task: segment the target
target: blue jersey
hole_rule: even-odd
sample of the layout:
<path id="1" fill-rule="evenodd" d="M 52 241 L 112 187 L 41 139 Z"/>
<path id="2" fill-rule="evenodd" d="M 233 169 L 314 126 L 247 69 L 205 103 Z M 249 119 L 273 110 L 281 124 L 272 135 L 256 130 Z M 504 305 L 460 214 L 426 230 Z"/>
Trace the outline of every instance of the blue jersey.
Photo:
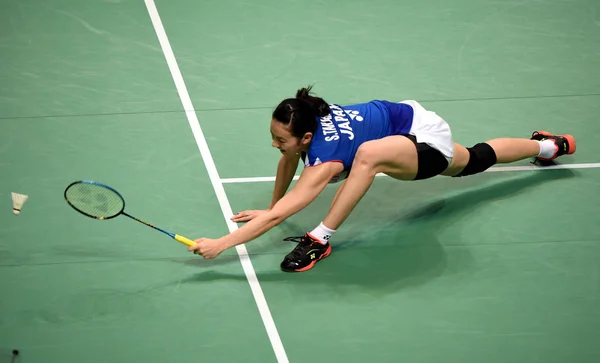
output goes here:
<path id="1" fill-rule="evenodd" d="M 345 106 L 330 105 L 330 115 L 318 118 L 318 127 L 313 137 L 307 153 L 303 155 L 305 167 L 315 166 L 325 162 L 341 162 L 344 167 L 344 171 L 329 182 L 333 183 L 346 178 L 349 173 L 359 146 L 367 141 L 383 138 L 392 135 L 408 134 L 411 128 L 413 120 L 413 110 L 410 105 L 379 100 L 375 100 L 370 102 Z"/>

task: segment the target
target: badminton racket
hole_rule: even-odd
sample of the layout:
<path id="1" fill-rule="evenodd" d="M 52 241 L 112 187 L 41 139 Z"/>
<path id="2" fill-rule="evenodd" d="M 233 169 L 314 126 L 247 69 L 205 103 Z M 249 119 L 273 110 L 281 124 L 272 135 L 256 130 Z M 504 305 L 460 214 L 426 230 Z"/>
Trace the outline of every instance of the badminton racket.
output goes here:
<path id="1" fill-rule="evenodd" d="M 68 185 L 64 192 L 64 196 L 67 203 L 74 209 L 84 215 L 99 220 L 107 220 L 123 215 L 161 232 L 169 236 L 179 242 L 188 246 L 196 245 L 193 241 L 185 237 L 167 231 L 139 219 L 125 212 L 125 201 L 121 194 L 113 188 L 101 183 L 89 180 L 79 180 Z"/>

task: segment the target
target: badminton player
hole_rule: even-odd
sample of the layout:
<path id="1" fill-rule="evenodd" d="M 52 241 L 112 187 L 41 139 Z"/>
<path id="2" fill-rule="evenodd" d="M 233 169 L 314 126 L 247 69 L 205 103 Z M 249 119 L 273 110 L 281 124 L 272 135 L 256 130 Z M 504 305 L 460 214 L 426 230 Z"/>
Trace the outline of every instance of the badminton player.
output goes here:
<path id="1" fill-rule="evenodd" d="M 462 177 L 481 173 L 497 163 L 509 163 L 533 157 L 542 162 L 548 162 L 566 154 L 573 154 L 577 148 L 572 135 L 557 135 L 542 131 L 535 131 L 530 138 L 498 138 L 466 147 L 455 143 L 448 123 L 434 112 L 427 110 L 415 100 L 392 102 L 381 100 L 344 106 L 329 104 L 323 99 L 313 95 L 309 87 L 298 90 L 295 98 L 284 99 L 273 112 L 270 127 L 272 145 L 281 152 L 272 199 L 266 210 L 249 210 L 238 213 L 231 218 L 233 222 L 248 222 L 234 232 L 217 239 L 199 238 L 189 250 L 206 258 L 215 258 L 224 250 L 255 239 L 309 205 L 329 183 L 342 183 L 332 201 L 329 211 L 324 211 L 324 218 L 320 224 L 304 234 L 297 246 L 283 259 L 280 266 L 283 271 L 292 272 L 306 271 L 331 253 L 331 239 L 370 187 L 376 174 L 383 173 L 398 180 L 407 181 L 423 180 L 437 176 Z M 305 166 L 293 189 L 288 191 L 300 160 Z"/>

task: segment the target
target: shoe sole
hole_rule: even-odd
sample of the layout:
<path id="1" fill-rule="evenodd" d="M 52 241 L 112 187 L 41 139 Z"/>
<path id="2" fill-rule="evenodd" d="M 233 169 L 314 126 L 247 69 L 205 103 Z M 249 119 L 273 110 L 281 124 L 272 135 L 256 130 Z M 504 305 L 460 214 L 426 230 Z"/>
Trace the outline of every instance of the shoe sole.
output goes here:
<path id="1" fill-rule="evenodd" d="M 332 251 L 331 245 L 330 245 L 324 254 L 320 256 L 317 260 L 315 260 L 305 267 L 304 267 L 300 269 L 288 269 L 282 268 L 282 271 L 287 272 L 304 272 L 309 270 L 313 268 L 317 262 L 318 262 L 327 257 L 331 254 L 331 249 Z"/>
<path id="2" fill-rule="evenodd" d="M 566 155 L 570 155 L 575 153 L 576 149 L 576 143 L 574 137 L 570 134 L 568 134 L 556 135 L 549 132 L 540 130 L 541 131 L 538 131 L 534 132 L 534 136 L 536 133 L 545 136 L 558 136 L 563 137 L 568 141 L 569 145 L 569 149 Z M 538 159 L 545 161 L 550 161 L 556 159 L 556 157 L 550 158 L 542 158 L 538 157 Z"/>

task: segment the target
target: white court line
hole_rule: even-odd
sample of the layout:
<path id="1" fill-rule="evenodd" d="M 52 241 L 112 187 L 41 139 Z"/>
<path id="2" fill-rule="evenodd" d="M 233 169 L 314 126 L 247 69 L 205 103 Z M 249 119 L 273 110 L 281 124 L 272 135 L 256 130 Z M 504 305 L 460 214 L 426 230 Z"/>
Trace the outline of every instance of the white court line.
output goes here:
<path id="1" fill-rule="evenodd" d="M 229 218 L 233 213 L 206 141 L 195 112 L 185 84 L 156 7 L 154 0 L 144 0 L 159 41 L 187 117 L 188 121 L 201 154 L 217 197 L 224 217 L 230 232 L 234 231 L 238 228 L 236 223 L 232 222 Z M 287 363 L 288 359 L 255 272 L 244 245 L 237 245 L 236 249 L 265 327 L 278 362 Z"/>
<path id="2" fill-rule="evenodd" d="M 520 166 L 492 167 L 484 172 L 498 172 L 521 171 L 540 170 L 573 169 L 600 168 L 600 163 L 583 163 L 581 164 L 568 164 L 544 166 L 537 166 L 533 165 L 529 166 Z M 227 178 L 221 179 L 221 183 L 225 184 L 228 183 L 241 183 L 264 182 L 271 182 L 275 181 L 275 176 L 270 177 L 259 177 L 237 178 Z M 385 174 L 378 174 L 375 176 L 385 176 Z M 299 176 L 296 176 L 292 179 L 298 180 Z"/>

